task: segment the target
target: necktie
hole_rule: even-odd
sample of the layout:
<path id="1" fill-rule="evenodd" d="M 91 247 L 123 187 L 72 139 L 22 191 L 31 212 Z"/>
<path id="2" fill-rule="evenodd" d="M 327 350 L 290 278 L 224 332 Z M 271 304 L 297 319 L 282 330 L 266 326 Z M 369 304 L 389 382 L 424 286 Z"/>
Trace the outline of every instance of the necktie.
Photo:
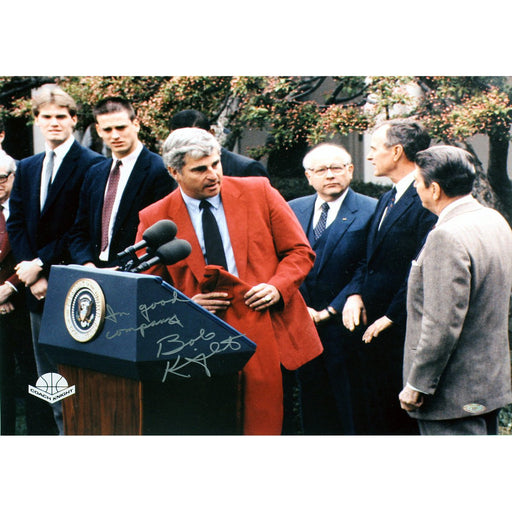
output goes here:
<path id="1" fill-rule="evenodd" d="M 202 200 L 200 204 L 200 208 L 202 211 L 202 219 L 203 233 L 206 252 L 206 259 L 208 264 L 221 266 L 227 270 L 227 265 L 222 241 L 216 220 L 213 214 L 210 210 L 211 205 L 207 200 Z"/>
<path id="2" fill-rule="evenodd" d="M 327 218 L 329 207 L 328 203 L 324 202 L 321 206 L 322 212 L 316 226 L 315 225 L 314 232 L 315 240 L 318 240 L 325 230 L 326 228 Z"/>
<path id="3" fill-rule="evenodd" d="M 47 155 L 47 164 L 42 177 L 41 184 L 41 212 L 49 194 L 52 181 L 53 172 L 54 168 L 54 164 L 55 152 L 51 151 Z"/>
<path id="4" fill-rule="evenodd" d="M 120 168 L 122 164 L 121 160 L 117 160 L 117 161 L 109 176 L 102 212 L 102 237 L 101 250 L 105 251 L 108 245 L 110 220 L 118 186 L 120 175 Z"/>
<path id="5" fill-rule="evenodd" d="M 391 193 L 389 197 L 382 215 L 381 220 L 379 224 L 379 230 L 381 226 L 390 209 L 392 208 L 395 202 L 396 196 L 396 187 L 393 187 Z"/>

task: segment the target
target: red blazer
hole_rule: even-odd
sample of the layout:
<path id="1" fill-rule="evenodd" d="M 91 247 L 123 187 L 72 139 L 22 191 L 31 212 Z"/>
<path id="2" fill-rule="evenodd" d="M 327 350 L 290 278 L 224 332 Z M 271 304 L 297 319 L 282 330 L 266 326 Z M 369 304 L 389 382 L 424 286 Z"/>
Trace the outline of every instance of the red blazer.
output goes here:
<path id="1" fill-rule="evenodd" d="M 252 340 L 258 345 L 265 345 L 268 349 L 256 351 L 249 364 L 256 364 L 260 351 L 261 355 L 274 353 L 272 366 L 280 371 L 279 363 L 290 370 L 294 370 L 322 353 L 322 345 L 303 299 L 298 289 L 313 266 L 315 256 L 293 212 L 279 193 L 272 187 L 267 179 L 258 177 L 240 178 L 223 177 L 221 195 L 231 241 L 240 280 L 250 286 L 265 282 L 274 285 L 281 294 L 283 306 L 271 308 L 269 328 L 261 330 L 260 338 Z M 145 230 L 160 219 L 172 219 L 178 227 L 177 237 L 188 240 L 192 246 L 191 254 L 185 259 L 169 267 L 160 265 L 153 268 L 150 273 L 159 275 L 189 297 L 201 292 L 201 283 L 204 278 L 206 264 L 185 204 L 179 188 L 166 197 L 141 211 L 137 240 L 140 241 Z M 255 315 L 247 314 L 247 321 L 253 323 Z M 249 432 L 278 434 L 273 427 L 272 432 Z M 246 423 L 245 433 L 249 433 Z"/>

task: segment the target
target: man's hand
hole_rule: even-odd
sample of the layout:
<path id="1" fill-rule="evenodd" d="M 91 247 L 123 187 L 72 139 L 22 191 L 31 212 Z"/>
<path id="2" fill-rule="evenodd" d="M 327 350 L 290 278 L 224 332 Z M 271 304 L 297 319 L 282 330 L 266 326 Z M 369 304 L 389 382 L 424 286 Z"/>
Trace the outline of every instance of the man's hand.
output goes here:
<path id="1" fill-rule="evenodd" d="M 263 311 L 276 304 L 280 301 L 281 295 L 275 286 L 265 283 L 261 283 L 251 288 L 244 296 L 245 302 L 247 306 L 257 311 Z"/>
<path id="2" fill-rule="evenodd" d="M 342 313 L 342 318 L 344 326 L 349 330 L 352 331 L 358 326 L 359 326 L 361 322 L 363 326 L 367 324 L 367 317 L 365 307 L 361 295 L 352 295 L 347 298 Z"/>
<path id="3" fill-rule="evenodd" d="M 45 298 L 47 290 L 48 284 L 48 282 L 46 278 L 43 277 L 39 279 L 31 286 L 30 285 L 30 290 L 31 292 L 37 300 L 42 300 Z"/>
<path id="4" fill-rule="evenodd" d="M 37 260 L 30 261 L 23 261 L 16 265 L 15 269 L 18 276 L 21 281 L 28 287 L 34 284 L 39 278 L 42 271 L 42 268 Z"/>
<path id="5" fill-rule="evenodd" d="M 362 338 L 365 343 L 371 343 L 372 339 L 378 337 L 381 332 L 389 328 L 393 323 L 387 316 L 383 316 L 370 325 L 366 330 Z"/>
<path id="6" fill-rule="evenodd" d="M 324 322 L 330 319 L 331 317 L 326 309 L 318 311 L 312 308 L 308 307 L 308 311 L 311 318 L 315 324 L 319 324 Z"/>
<path id="7" fill-rule="evenodd" d="M 414 411 L 423 405 L 423 394 L 420 392 L 412 389 L 410 386 L 406 385 L 400 393 L 399 397 L 401 408 L 407 411 Z"/>
<path id="8" fill-rule="evenodd" d="M 192 297 L 192 300 L 203 307 L 210 312 L 216 314 L 217 312 L 226 310 L 231 304 L 231 302 L 228 298 L 227 300 L 228 294 L 224 292 L 211 292 L 203 294 L 198 294 Z"/>
<path id="9" fill-rule="evenodd" d="M 9 313 L 13 311 L 15 309 L 11 302 L 6 302 L 0 305 L 0 315 L 4 315 Z"/>
<path id="10" fill-rule="evenodd" d="M 0 285 L 0 304 L 7 302 L 9 298 L 15 291 L 13 287 L 6 283 Z"/>

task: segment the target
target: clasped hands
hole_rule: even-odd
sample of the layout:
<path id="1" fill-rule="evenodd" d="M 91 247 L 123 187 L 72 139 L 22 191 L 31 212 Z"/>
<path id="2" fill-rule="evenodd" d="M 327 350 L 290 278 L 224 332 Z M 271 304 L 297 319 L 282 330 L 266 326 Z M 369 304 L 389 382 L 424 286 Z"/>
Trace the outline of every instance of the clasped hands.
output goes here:
<path id="1" fill-rule="evenodd" d="M 18 277 L 30 290 L 36 299 L 41 300 L 45 298 L 48 284 L 46 277 L 41 277 L 42 267 L 37 259 L 30 261 L 23 261 L 16 265 L 15 270 Z"/>
<path id="2" fill-rule="evenodd" d="M 353 332 L 360 324 L 365 325 L 367 324 L 367 316 L 364 304 L 361 295 L 352 295 L 347 298 L 342 314 L 343 325 L 350 331 Z M 370 325 L 365 331 L 361 339 L 366 343 L 370 343 L 373 339 L 378 337 L 381 332 L 389 328 L 394 323 L 386 316 L 382 316 Z"/>
<path id="3" fill-rule="evenodd" d="M 256 311 L 263 311 L 278 303 L 281 298 L 280 293 L 275 286 L 265 283 L 261 283 L 251 288 L 244 296 L 245 304 Z M 226 310 L 231 304 L 231 300 L 226 292 L 217 292 L 213 292 L 198 294 L 192 297 L 192 300 L 211 312 L 215 313 Z"/>

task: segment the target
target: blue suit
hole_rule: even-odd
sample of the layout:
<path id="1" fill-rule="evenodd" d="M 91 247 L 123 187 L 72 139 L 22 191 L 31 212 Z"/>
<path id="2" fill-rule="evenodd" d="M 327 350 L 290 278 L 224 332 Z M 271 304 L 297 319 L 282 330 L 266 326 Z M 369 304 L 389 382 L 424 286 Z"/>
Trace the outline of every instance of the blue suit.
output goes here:
<path id="1" fill-rule="evenodd" d="M 79 207 L 71 237 L 70 250 L 73 263 L 82 264 L 92 261 L 97 267 L 114 266 L 118 264 L 116 255 L 127 247 L 134 244 L 139 222 L 139 211 L 169 194 L 177 185 L 166 168 L 161 157 L 144 147 L 139 155 L 123 192 L 115 220 L 109 254 L 108 262 L 100 261 L 102 226 L 102 213 L 105 191 L 112 163 L 111 158 L 92 167 L 86 175 L 81 191 Z"/>
<path id="2" fill-rule="evenodd" d="M 428 233 L 438 218 L 423 207 L 412 183 L 387 214 L 379 231 L 379 224 L 391 191 L 383 195 L 378 202 L 369 230 L 365 264 L 361 265 L 347 289 L 347 295 L 361 294 L 365 305 L 369 325 L 384 315 L 393 321 L 393 325 L 381 333 L 364 347 L 367 368 L 368 388 L 362 391 L 360 399 L 370 406 L 370 418 L 365 433 L 372 434 L 404 434 L 417 433 L 416 426 L 400 407 L 398 397 L 402 387 L 402 375 L 403 349 L 405 337 L 407 280 L 412 260 L 418 255 Z M 365 327 L 359 328 L 359 335 L 363 334 Z"/>
<path id="3" fill-rule="evenodd" d="M 86 172 L 91 165 L 104 159 L 104 157 L 82 146 L 75 140 L 64 158 L 53 181 L 42 211 L 40 207 L 40 191 L 42 170 L 45 152 L 21 160 L 18 166 L 10 198 L 10 212 L 7 227 L 10 243 L 16 262 L 33 260 L 39 257 L 43 263 L 43 275 L 48 278 L 51 265 L 70 263 L 69 246 L 69 236 L 76 214 L 81 186 Z M 30 315 L 32 338 L 38 375 L 57 371 L 56 365 L 38 345 L 39 332 L 44 304 L 44 300 L 39 301 L 27 290 L 27 302 Z M 63 433 L 62 416 L 62 404 L 58 402 L 52 406 L 56 423 L 60 433 Z M 46 433 L 53 433 L 55 425 L 48 424 Z"/>
<path id="4" fill-rule="evenodd" d="M 69 234 L 74 221 L 78 205 L 80 189 L 86 172 L 94 163 L 104 160 L 104 157 L 82 146 L 75 141 L 62 161 L 51 187 L 42 212 L 40 210 L 40 190 L 42 169 L 45 153 L 43 152 L 21 160 L 17 170 L 10 198 L 10 214 L 7 225 L 12 251 L 17 262 L 30 261 L 39 257 L 43 263 L 43 273 L 47 278 L 52 264 L 66 264 L 71 262 L 68 248 Z M 42 313 L 44 301 L 37 301 L 31 293 L 27 293 L 29 310 L 33 312 Z"/>
<path id="5" fill-rule="evenodd" d="M 316 194 L 293 200 L 289 203 L 296 215 L 316 254 L 315 264 L 300 289 L 307 305 L 317 310 L 322 310 L 331 305 L 340 314 L 346 299 L 346 289 L 361 261 L 365 256 L 367 233 L 371 218 L 377 203 L 375 199 L 357 193 L 349 189 L 336 218 L 317 241 L 314 240 L 312 223 Z M 306 434 L 354 434 L 354 420 L 351 402 L 352 387 L 357 385 L 357 372 L 352 372 L 357 366 L 358 352 L 362 343 L 343 327 L 340 316 L 335 320 L 330 320 L 316 326 L 325 350 L 322 354 L 299 370 L 299 376 L 302 392 L 302 405 L 304 429 Z"/>

